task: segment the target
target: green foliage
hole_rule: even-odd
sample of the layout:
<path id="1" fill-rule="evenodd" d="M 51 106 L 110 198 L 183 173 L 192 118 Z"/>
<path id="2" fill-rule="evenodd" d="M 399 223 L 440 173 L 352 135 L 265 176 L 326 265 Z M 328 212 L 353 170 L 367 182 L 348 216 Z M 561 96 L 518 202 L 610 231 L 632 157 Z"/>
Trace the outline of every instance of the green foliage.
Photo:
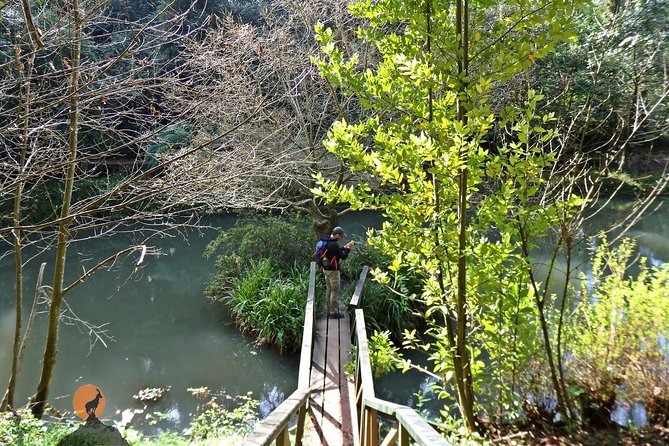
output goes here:
<path id="1" fill-rule="evenodd" d="M 185 148 L 192 138 L 191 132 L 182 124 L 177 124 L 170 128 L 163 130 L 147 148 L 144 162 L 148 168 L 154 167 L 158 164 L 160 156 L 172 153 L 180 149 Z"/>
<path id="2" fill-rule="evenodd" d="M 308 265 L 315 246 L 314 238 L 305 224 L 298 216 L 291 219 L 272 216 L 245 216 L 238 221 L 232 229 L 220 231 L 216 239 L 209 243 L 204 254 L 206 258 L 215 257 L 217 272 L 212 282 L 208 284 L 205 292 L 208 297 L 214 300 L 221 300 L 228 292 L 233 280 L 242 276 L 252 263 L 265 259 L 270 260 L 275 271 L 290 271 L 294 265 Z"/>
<path id="3" fill-rule="evenodd" d="M 463 36 L 455 26 L 456 1 L 384 1 L 355 3 L 350 10 L 368 22 L 358 37 L 378 51 L 378 63 L 372 66 L 362 63 L 357 54 L 345 55 L 338 47 L 333 30 L 317 27 L 317 35 L 325 55 L 316 60 L 323 76 L 346 95 L 355 96 L 367 110 L 367 117 L 358 122 L 338 121 L 331 127 L 325 146 L 352 169 L 373 176 L 389 194 L 376 193 L 367 183 L 340 184 L 317 177 L 320 187 L 313 192 L 329 202 L 349 202 L 353 209 L 369 208 L 382 210 L 385 220 L 383 228 L 371 236 L 369 243 L 391 262 L 372 272 L 377 282 L 394 287 L 407 272 L 419 279 L 416 297 L 425 307 L 428 340 L 416 339 L 432 361 L 434 375 L 442 378 L 440 396 L 448 395 L 448 388 L 457 381 L 463 415 L 473 423 L 472 411 L 466 407 L 471 381 L 465 374 L 471 366 L 475 394 L 480 395 L 484 387 L 504 402 L 514 401 L 518 390 L 516 376 L 536 354 L 539 326 L 533 310 L 534 295 L 526 276 L 532 265 L 518 248 L 522 239 L 542 237 L 579 203 L 569 198 L 564 203 L 542 201 L 541 193 L 556 158 L 550 147 L 556 135 L 554 115 L 536 112 L 544 97 L 530 89 L 521 105 L 491 107 L 492 86 L 501 85 L 555 49 L 556 43 L 574 36 L 568 22 L 576 3 L 531 1 L 485 2 L 469 10 L 468 58 L 464 59 Z M 487 137 L 497 127 L 505 137 L 492 147 Z M 505 376 L 494 376 L 488 370 L 504 370 Z M 489 358 L 493 367 L 484 367 L 483 357 Z M 465 327 L 455 334 L 454 326 Z M 479 405 L 481 411 L 492 409 Z"/>
<path id="4" fill-rule="evenodd" d="M 260 344 L 275 344 L 282 350 L 292 350 L 300 346 L 308 288 L 310 257 L 315 246 L 313 236 L 299 217 L 290 219 L 271 216 L 252 216 L 240 219 L 232 229 L 220 232 L 216 239 L 207 246 L 204 255 L 208 258 L 215 256 L 217 272 L 214 278 L 206 287 L 205 293 L 210 299 L 223 302 L 228 308 L 242 330 L 252 333 Z M 321 300 L 324 286 L 317 286 L 317 302 Z M 322 277 L 317 274 L 317 280 L 322 282 Z M 316 303 L 317 311 L 321 307 Z"/>
<path id="5" fill-rule="evenodd" d="M 55 446 L 64 437 L 76 429 L 74 425 L 62 423 L 52 423 L 34 418 L 30 412 L 26 410 L 20 410 L 16 414 L 9 412 L 0 413 L 0 444 L 20 446 Z"/>
<path id="6" fill-rule="evenodd" d="M 615 394 L 621 400 L 631 403 L 644 402 L 652 416 L 669 417 L 668 407 L 658 403 L 669 401 L 669 357 L 667 353 L 666 340 L 669 336 L 669 300 L 666 295 L 669 288 L 669 264 L 650 268 L 643 257 L 639 262 L 640 271 L 636 277 L 631 277 L 628 272 L 635 250 L 635 241 L 624 238 L 618 246 L 611 247 L 604 236 L 594 254 L 591 276 L 582 275 L 578 304 L 573 317 L 569 319 L 569 336 L 568 347 L 571 357 L 567 368 L 571 381 L 585 398 L 599 402 L 605 401 Z"/>
<path id="7" fill-rule="evenodd" d="M 252 432 L 255 425 L 258 420 L 258 410 L 260 403 L 258 400 L 252 398 L 250 392 L 246 395 L 234 397 L 227 397 L 228 400 L 234 400 L 236 406 L 230 410 L 229 401 L 224 404 L 214 397 L 204 405 L 204 410 L 191 422 L 190 433 L 192 440 L 197 443 L 210 438 L 245 438 Z"/>
<path id="8" fill-rule="evenodd" d="M 368 339 L 370 361 L 373 375 L 376 378 L 395 370 L 398 368 L 399 349 L 395 346 L 390 338 L 391 334 L 388 330 L 383 332 L 375 331 L 372 336 Z"/>
<path id="9" fill-rule="evenodd" d="M 448 410 L 441 410 L 441 418 L 438 423 L 438 429 L 443 435 L 450 445 L 451 444 L 461 446 L 492 446 L 496 444 L 495 442 L 489 440 L 478 433 L 468 431 L 462 420 L 454 416 Z"/>
<path id="10" fill-rule="evenodd" d="M 150 437 L 142 435 L 139 431 L 131 428 L 124 429 L 124 438 L 133 446 L 186 446 L 192 444 L 188 438 L 183 436 L 176 432 L 164 432 L 157 436 L 152 436 Z"/>
<path id="11" fill-rule="evenodd" d="M 364 239 L 354 237 L 355 246 L 345 261 L 341 263 L 341 271 L 342 277 L 351 282 L 357 282 L 361 271 L 364 266 L 368 266 L 373 269 L 374 268 L 389 265 L 392 259 L 380 251 L 370 244 Z"/>
<path id="12" fill-rule="evenodd" d="M 409 329 L 414 327 L 414 316 L 411 304 L 414 303 L 410 297 L 400 295 L 395 291 L 386 286 L 374 281 L 368 280 L 364 287 L 363 296 L 358 307 L 364 310 L 366 323 L 369 330 L 380 331 L 387 331 L 391 333 L 393 338 L 398 339 L 400 335 L 405 329 Z M 350 285 L 351 293 L 354 289 L 355 284 Z"/>
<path id="13" fill-rule="evenodd" d="M 382 284 L 377 281 L 367 280 L 365 284 L 359 307 L 364 310 L 367 326 L 370 330 L 383 331 L 389 331 L 394 339 L 398 339 L 403 331 L 414 327 L 415 319 L 414 313 L 423 309 L 414 298 L 415 294 L 420 291 L 420 281 L 417 276 L 406 271 L 390 286 Z M 360 272 L 365 264 L 372 270 L 389 267 L 393 261 L 390 256 L 382 254 L 380 250 L 363 240 L 357 240 L 355 247 L 345 262 L 342 262 L 342 276 L 351 281 L 347 295 L 353 296 Z"/>
<path id="14" fill-rule="evenodd" d="M 669 46 L 666 31 L 669 27 L 666 0 L 652 0 L 641 2 L 618 2 L 622 7 L 610 8 L 610 2 L 595 2 L 574 19 L 578 38 L 557 47 L 557 51 L 536 64 L 533 74 L 535 87 L 543 89 L 549 97 L 559 98 L 550 105 L 550 109 L 574 127 L 573 149 L 585 152 L 595 147 L 603 158 L 608 148 L 618 140 L 611 136 L 622 132 L 623 138 L 630 136 L 634 126 L 639 126 L 638 136 L 634 137 L 627 143 L 630 156 L 648 145 L 649 141 L 657 137 L 666 138 L 666 118 L 669 111 L 669 104 L 664 96 L 667 90 L 665 67 Z M 628 156 L 627 167 L 634 171 L 649 169 L 638 158 Z"/>
<path id="15" fill-rule="evenodd" d="M 259 344 L 275 344 L 282 350 L 295 350 L 300 346 L 309 282 L 309 270 L 303 267 L 295 267 L 285 276 L 270 259 L 262 259 L 252 263 L 242 276 L 232 281 L 232 286 L 224 300 L 239 326 L 256 337 Z"/>

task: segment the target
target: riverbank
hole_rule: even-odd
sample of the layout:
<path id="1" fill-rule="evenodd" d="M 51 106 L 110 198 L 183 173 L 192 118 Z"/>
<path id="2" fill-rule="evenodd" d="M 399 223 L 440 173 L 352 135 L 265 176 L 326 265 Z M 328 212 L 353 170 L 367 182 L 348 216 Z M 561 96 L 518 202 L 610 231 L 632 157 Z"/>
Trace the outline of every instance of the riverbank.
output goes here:
<path id="1" fill-rule="evenodd" d="M 489 436 L 495 445 L 516 446 L 522 445 L 533 446 L 627 446 L 652 446 L 665 446 L 669 444 L 669 428 L 657 425 L 635 430 L 626 429 L 618 426 L 602 429 L 595 429 L 591 426 L 581 426 L 571 431 L 563 427 L 561 428 L 547 424 L 537 424 L 533 425 L 522 425 L 508 426 L 492 429 Z"/>

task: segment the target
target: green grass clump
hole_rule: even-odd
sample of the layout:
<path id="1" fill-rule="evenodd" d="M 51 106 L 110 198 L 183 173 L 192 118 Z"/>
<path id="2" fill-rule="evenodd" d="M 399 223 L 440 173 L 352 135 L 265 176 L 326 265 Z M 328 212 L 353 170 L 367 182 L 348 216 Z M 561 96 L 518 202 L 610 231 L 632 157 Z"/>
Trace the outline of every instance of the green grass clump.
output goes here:
<path id="1" fill-rule="evenodd" d="M 252 263 L 242 276 L 233 280 L 231 288 L 224 300 L 241 329 L 254 335 L 259 344 L 274 344 L 281 350 L 296 350 L 301 342 L 309 282 L 309 271 L 304 267 L 294 267 L 287 273 L 278 270 L 271 260 L 263 259 Z"/>
<path id="2" fill-rule="evenodd" d="M 393 338 L 398 339 L 400 335 L 405 329 L 409 329 L 414 327 L 414 317 L 412 309 L 412 300 L 404 296 L 401 296 L 388 289 L 388 287 L 368 279 L 365 284 L 362 297 L 359 306 L 364 312 L 367 329 L 371 332 L 375 331 L 382 332 L 387 331 L 391 333 Z M 353 293 L 355 283 L 351 285 L 350 293 Z"/>

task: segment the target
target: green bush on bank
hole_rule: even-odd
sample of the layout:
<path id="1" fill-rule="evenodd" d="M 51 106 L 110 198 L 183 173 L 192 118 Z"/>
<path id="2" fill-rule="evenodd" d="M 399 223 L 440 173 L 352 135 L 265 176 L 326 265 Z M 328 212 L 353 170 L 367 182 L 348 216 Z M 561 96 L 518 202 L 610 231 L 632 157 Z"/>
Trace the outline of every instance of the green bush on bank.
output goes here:
<path id="1" fill-rule="evenodd" d="M 283 218 L 272 216 L 248 216 L 239 220 L 233 228 L 220 232 L 215 240 L 208 245 L 204 254 L 208 258 L 215 257 L 216 272 L 212 281 L 207 284 L 205 294 L 211 300 L 222 303 L 227 307 L 240 328 L 254 336 L 259 344 L 269 344 L 278 346 L 280 350 L 293 350 L 300 346 L 309 279 L 309 266 L 314 246 L 314 237 L 303 220 L 297 217 Z M 322 300 L 324 285 L 319 274 L 316 297 L 318 303 Z M 321 307 L 317 302 L 316 311 Z"/>
<path id="2" fill-rule="evenodd" d="M 275 344 L 282 350 L 293 350 L 300 345 L 308 285 L 308 266 L 311 262 L 316 240 L 302 217 L 282 218 L 272 216 L 245 216 L 233 228 L 220 232 L 216 239 L 208 245 L 204 254 L 208 258 L 215 258 L 216 273 L 212 281 L 208 283 L 205 292 L 209 299 L 225 304 L 241 329 L 254 335 L 260 344 Z M 388 287 L 368 278 L 360 305 L 364 312 L 369 330 L 390 331 L 393 338 L 398 339 L 403 330 L 414 327 L 415 301 L 408 297 L 417 289 L 415 274 L 405 274 L 392 285 L 395 292 Z M 391 260 L 359 238 L 348 259 L 342 263 L 342 286 L 350 285 L 342 294 L 343 305 L 347 303 L 353 292 L 363 266 L 387 267 Z M 323 277 L 320 271 L 317 275 L 317 302 L 321 302 L 325 289 Z M 321 303 L 316 303 L 316 311 L 321 310 Z"/>
<path id="3" fill-rule="evenodd" d="M 414 328 L 417 321 L 414 312 L 420 312 L 417 301 L 412 298 L 413 293 L 419 292 L 420 288 L 415 274 L 403 271 L 390 286 L 372 280 L 370 275 L 367 276 L 359 306 L 364 311 L 367 328 L 370 332 L 376 331 L 380 332 L 389 331 L 391 338 L 398 339 L 404 330 Z M 353 295 L 362 268 L 366 265 L 371 269 L 376 268 L 387 270 L 391 262 L 391 258 L 379 252 L 375 247 L 370 245 L 363 240 L 357 239 L 355 246 L 347 260 L 342 263 L 342 277 L 350 282 L 349 288 L 344 295 L 349 297 Z"/>
<path id="4" fill-rule="evenodd" d="M 297 217 L 287 218 L 282 218 L 274 216 L 251 216 L 241 217 L 232 229 L 221 230 L 216 238 L 206 246 L 204 256 L 209 259 L 215 258 L 216 273 L 213 281 L 208 284 L 206 291 L 207 296 L 213 300 L 221 300 L 226 296 L 234 279 L 242 276 L 252 263 L 264 259 L 271 260 L 273 268 L 279 271 L 288 272 L 295 265 L 308 265 L 314 248 L 314 237 L 305 224 L 304 220 Z"/>
<path id="5" fill-rule="evenodd" d="M 669 418 L 669 359 L 666 340 L 669 336 L 669 263 L 656 267 L 647 265 L 646 258 L 639 261 L 639 274 L 631 278 L 627 271 L 632 262 L 635 250 L 635 241 L 626 238 L 613 249 L 602 236 L 601 242 L 593 256 L 591 277 L 582 276 L 578 302 L 569 323 L 567 348 L 570 353 L 567 364 L 568 377 L 577 394 L 585 419 L 607 423 L 615 402 L 644 403 L 652 423 L 664 424 Z"/>

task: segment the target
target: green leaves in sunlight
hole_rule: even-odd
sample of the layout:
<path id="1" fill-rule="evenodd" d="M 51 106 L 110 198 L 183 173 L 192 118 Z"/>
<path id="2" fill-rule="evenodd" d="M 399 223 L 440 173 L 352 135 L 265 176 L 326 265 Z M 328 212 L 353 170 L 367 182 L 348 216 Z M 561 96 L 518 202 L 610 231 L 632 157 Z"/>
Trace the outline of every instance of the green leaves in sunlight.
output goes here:
<path id="1" fill-rule="evenodd" d="M 580 2 L 527 0 L 482 3 L 469 11 L 467 47 L 455 23 L 457 2 L 437 0 L 358 2 L 351 6 L 351 13 L 366 20 L 358 35 L 370 52 L 346 55 L 334 32 L 321 25 L 316 28 L 317 38 L 322 44 L 322 54 L 314 60 L 321 73 L 343 98 L 353 96 L 365 109 L 362 116 L 342 118 L 332 126 L 324 146 L 356 174 L 353 182 L 332 181 L 317 174 L 314 194 L 329 202 L 346 202 L 356 209 L 381 209 L 385 220 L 382 229 L 371 235 L 369 243 L 391 260 L 371 272 L 376 282 L 390 287 L 405 273 L 417 279 L 417 290 L 408 296 L 423 318 L 423 337 L 405 335 L 405 342 L 428 354 L 433 369 L 427 372 L 439 377 L 437 394 L 449 399 L 454 381 L 465 379 L 458 374 L 455 338 L 445 327 L 462 323 L 468 330 L 457 335 L 459 348 L 465 345 L 477 396 L 484 388 L 498 399 L 516 408 L 521 373 L 541 350 L 534 295 L 527 276 L 528 261 L 519 248 L 522 236 L 545 237 L 563 216 L 580 204 L 575 199 L 564 202 L 547 199 L 544 193 L 549 171 L 556 161 L 552 143 L 556 136 L 554 115 L 538 112 L 544 96 L 530 89 L 522 106 L 512 106 L 493 96 L 510 79 L 552 51 L 559 41 L 571 38 L 570 17 Z M 480 401 L 477 411 L 493 410 Z M 466 209 L 462 209 L 461 196 L 466 198 Z"/>

